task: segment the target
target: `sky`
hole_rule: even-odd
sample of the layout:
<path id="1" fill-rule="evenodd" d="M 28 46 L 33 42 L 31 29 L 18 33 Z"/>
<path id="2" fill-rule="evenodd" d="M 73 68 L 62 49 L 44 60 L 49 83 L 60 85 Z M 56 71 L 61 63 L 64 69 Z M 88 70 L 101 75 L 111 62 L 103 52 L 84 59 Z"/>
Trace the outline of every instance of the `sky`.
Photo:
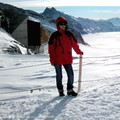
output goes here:
<path id="1" fill-rule="evenodd" d="M 47 7 L 54 7 L 58 10 L 67 14 L 71 15 L 75 17 L 80 17 L 94 19 L 107 19 L 111 18 L 120 17 L 120 11 L 119 0 L 0 0 L 0 2 L 11 4 L 13 5 L 24 9 L 28 9 L 33 10 L 37 12 L 42 13 L 45 9 Z"/>

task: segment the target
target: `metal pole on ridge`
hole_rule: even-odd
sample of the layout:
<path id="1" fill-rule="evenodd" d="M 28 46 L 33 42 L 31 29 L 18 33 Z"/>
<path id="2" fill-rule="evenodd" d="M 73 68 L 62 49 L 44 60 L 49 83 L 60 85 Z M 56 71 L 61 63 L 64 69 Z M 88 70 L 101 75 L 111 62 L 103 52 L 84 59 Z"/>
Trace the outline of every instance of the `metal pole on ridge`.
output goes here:
<path id="1" fill-rule="evenodd" d="M 79 68 L 78 81 L 78 88 L 77 93 L 79 93 L 81 89 L 81 82 L 82 70 L 82 55 L 80 55 L 79 58 Z"/>

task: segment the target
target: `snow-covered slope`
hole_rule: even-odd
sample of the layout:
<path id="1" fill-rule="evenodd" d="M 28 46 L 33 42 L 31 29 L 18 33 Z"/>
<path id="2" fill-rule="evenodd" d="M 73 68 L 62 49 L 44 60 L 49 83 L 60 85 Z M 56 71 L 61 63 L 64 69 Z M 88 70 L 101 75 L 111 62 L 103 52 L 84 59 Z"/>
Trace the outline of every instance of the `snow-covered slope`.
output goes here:
<path id="1" fill-rule="evenodd" d="M 1 28 L 0 29 L 0 53 L 4 51 L 8 52 L 6 51 L 12 52 L 16 52 L 24 54 L 27 54 L 27 50 L 24 46 L 23 48 L 23 45 L 21 44 L 13 38 L 12 37 L 11 35 L 6 32 L 6 31 Z"/>
<path id="2" fill-rule="evenodd" d="M 82 87 L 81 91 L 77 97 L 71 97 L 67 96 L 63 97 L 59 97 L 58 94 L 55 83 L 55 74 L 54 67 L 50 65 L 49 61 L 49 57 L 47 54 L 27 55 L 13 55 L 0 53 L 0 114 L 0 120 L 120 120 L 120 75 L 120 53 L 119 55 L 120 49 L 120 37 L 119 32 L 114 32 L 110 33 L 101 33 L 85 35 L 83 37 L 92 47 L 88 46 L 80 45 L 80 46 L 84 53 L 83 59 L 82 80 Z M 73 65 L 75 77 L 75 82 L 74 86 L 75 86 L 74 90 L 77 90 L 77 87 L 79 59 L 76 58 L 79 56 L 72 52 L 75 57 Z M 66 84 L 67 80 L 65 72 L 63 68 L 63 81 L 65 93 L 66 95 Z M 34 90 L 33 93 L 29 93 L 32 88 L 40 88 L 42 91 Z"/>

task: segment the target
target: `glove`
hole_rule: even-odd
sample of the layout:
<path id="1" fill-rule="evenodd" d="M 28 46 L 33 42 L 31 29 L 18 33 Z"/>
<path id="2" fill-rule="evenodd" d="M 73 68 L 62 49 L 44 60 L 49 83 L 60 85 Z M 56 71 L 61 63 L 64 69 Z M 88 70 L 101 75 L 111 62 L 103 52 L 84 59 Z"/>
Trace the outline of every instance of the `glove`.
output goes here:
<path id="1" fill-rule="evenodd" d="M 81 54 L 79 55 L 81 55 L 85 54 L 81 51 Z"/>
<path id="2" fill-rule="evenodd" d="M 55 66 L 55 64 L 50 64 L 53 66 Z"/>

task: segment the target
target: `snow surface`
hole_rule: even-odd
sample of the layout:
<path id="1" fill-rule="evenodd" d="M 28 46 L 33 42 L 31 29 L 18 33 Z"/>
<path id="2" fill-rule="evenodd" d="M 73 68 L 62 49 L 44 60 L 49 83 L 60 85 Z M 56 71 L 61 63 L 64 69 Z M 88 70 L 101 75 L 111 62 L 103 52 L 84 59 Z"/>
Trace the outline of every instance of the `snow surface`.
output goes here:
<path id="1" fill-rule="evenodd" d="M 86 46 L 80 45 L 81 50 L 84 51 L 82 71 L 82 89 L 77 97 L 64 96 L 66 97 L 59 97 L 55 84 L 55 74 L 54 67 L 50 65 L 49 61 L 49 57 L 47 53 L 34 55 L 25 55 L 11 54 L 0 52 L 0 113 L 0 120 L 120 120 L 120 32 L 114 32 L 110 33 L 101 33 L 85 35 L 82 37 L 92 46 Z M 78 66 L 79 62 L 78 56 L 73 52 L 74 57 L 74 61 L 73 65 L 75 77 L 74 90 L 77 91 L 78 70 L 79 70 Z M 63 68 L 63 82 L 66 95 L 66 88 L 67 76 Z M 7 39 L 7 35 L 3 31 L 4 37 L 0 38 L 2 39 Z M 37 90 L 30 91 L 31 89 L 35 89 L 40 87 L 41 91 Z M 0 40 L 0 44 L 2 44 L 2 40 Z"/>

